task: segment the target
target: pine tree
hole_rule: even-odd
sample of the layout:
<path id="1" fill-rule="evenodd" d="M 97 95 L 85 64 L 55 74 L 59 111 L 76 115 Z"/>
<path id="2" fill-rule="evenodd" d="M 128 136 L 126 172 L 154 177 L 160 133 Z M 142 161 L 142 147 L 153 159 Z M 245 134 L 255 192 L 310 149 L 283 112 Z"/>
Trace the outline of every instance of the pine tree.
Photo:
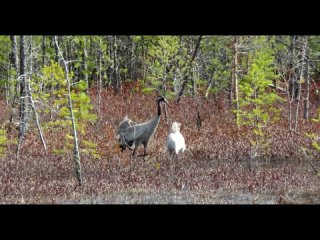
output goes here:
<path id="1" fill-rule="evenodd" d="M 279 118 L 279 110 L 273 107 L 274 103 L 282 99 L 274 92 L 269 90 L 273 80 L 278 76 L 275 73 L 273 65 L 274 59 L 274 54 L 272 50 L 264 45 L 265 41 L 265 37 L 262 36 L 257 38 L 257 43 L 263 46 L 252 55 L 252 63 L 250 64 L 248 74 L 241 78 L 239 84 L 239 110 L 234 111 L 238 113 L 237 126 L 249 126 L 254 133 L 255 139 L 250 141 L 253 147 L 253 152 L 252 156 L 257 156 L 266 154 L 269 146 L 264 129 L 272 120 L 273 122 Z"/>

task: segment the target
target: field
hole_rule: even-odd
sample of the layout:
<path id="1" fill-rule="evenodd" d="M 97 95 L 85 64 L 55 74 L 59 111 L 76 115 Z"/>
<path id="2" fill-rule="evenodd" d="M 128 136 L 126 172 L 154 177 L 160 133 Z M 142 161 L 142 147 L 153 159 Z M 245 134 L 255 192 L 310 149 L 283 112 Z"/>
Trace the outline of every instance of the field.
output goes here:
<path id="1" fill-rule="evenodd" d="M 312 149 L 310 140 L 303 133 L 310 132 L 318 133 L 320 124 L 300 119 L 298 132 L 289 133 L 287 117 L 288 113 L 286 104 L 278 105 L 283 109 L 281 120 L 269 126 L 266 131 L 269 135 L 270 151 L 268 155 L 250 158 L 252 147 L 249 140 L 253 137 L 248 128 L 237 129 L 233 117 L 224 96 L 197 99 L 201 120 L 201 127 L 196 127 L 196 115 L 197 103 L 190 97 L 184 97 L 179 104 L 169 101 L 167 122 L 164 114 L 147 150 L 148 155 L 144 162 L 142 157 L 132 157 L 129 149 L 121 153 L 116 138 L 116 128 L 125 115 L 137 122 L 144 122 L 153 117 L 157 111 L 155 95 L 143 95 L 133 91 L 129 85 L 121 94 L 115 95 L 111 89 L 106 89 L 101 92 L 101 110 L 97 110 L 97 94 L 93 88 L 90 93 L 98 118 L 94 124 L 89 124 L 85 137 L 98 144 L 97 150 L 101 158 L 82 155 L 81 160 L 84 184 L 79 187 L 76 179 L 72 152 L 61 154 L 54 154 L 53 149 L 63 145 L 65 135 L 64 131 L 45 130 L 48 150 L 44 150 L 35 127 L 31 124 L 24 140 L 19 159 L 15 159 L 15 144 L 8 145 L 7 156 L 0 159 L 0 203 L 5 204 L 320 204 L 319 177 L 313 167 L 320 170 L 319 154 Z M 177 158 L 170 157 L 166 150 L 166 141 L 172 121 L 182 122 L 181 132 L 186 140 L 187 150 Z M 9 117 L 9 109 L 1 99 L 0 108 L 3 113 L 0 119 L 1 124 Z M 314 98 L 310 112 L 310 116 L 316 116 L 317 102 Z M 12 130 L 9 139 L 16 139 L 17 133 Z M 138 156 L 144 152 L 141 145 L 137 150 Z M 300 147 L 308 149 L 308 158 Z"/>

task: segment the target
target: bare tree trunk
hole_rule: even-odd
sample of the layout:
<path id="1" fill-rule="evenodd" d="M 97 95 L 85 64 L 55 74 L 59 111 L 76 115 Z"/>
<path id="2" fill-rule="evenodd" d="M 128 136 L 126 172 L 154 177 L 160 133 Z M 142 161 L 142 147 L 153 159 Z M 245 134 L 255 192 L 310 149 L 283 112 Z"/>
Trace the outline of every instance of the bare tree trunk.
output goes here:
<path id="1" fill-rule="evenodd" d="M 31 94 L 30 81 L 30 77 L 28 83 L 28 88 L 27 90 L 31 105 L 36 118 L 36 122 L 40 137 L 41 140 L 45 150 L 47 149 L 47 146 L 46 145 L 44 136 L 42 130 L 39 117 L 35 107 L 34 101 Z"/>
<path id="2" fill-rule="evenodd" d="M 135 45 L 133 37 L 132 36 L 130 37 L 131 45 L 130 62 L 130 67 L 129 76 L 132 81 L 135 77 L 136 79 L 135 68 L 135 55 L 134 53 Z"/>
<path id="3" fill-rule="evenodd" d="M 102 69 L 101 71 L 102 63 L 102 55 L 101 44 L 102 46 L 101 37 L 99 40 L 99 51 L 98 49 L 99 55 L 99 71 L 98 88 L 98 116 L 100 116 L 101 104 L 101 96 L 102 80 Z"/>
<path id="4" fill-rule="evenodd" d="M 179 103 L 180 100 L 184 93 L 184 90 L 190 75 L 192 63 L 196 56 L 199 49 L 202 37 L 202 35 L 201 34 L 198 38 L 196 46 L 192 56 L 189 62 L 188 63 L 186 73 L 184 75 L 184 80 L 181 85 L 180 91 L 179 91 L 177 99 L 177 103 Z"/>
<path id="5" fill-rule="evenodd" d="M 145 45 L 144 36 L 141 36 L 142 44 L 141 42 L 142 46 L 142 58 L 143 62 L 142 60 L 143 70 L 143 79 L 145 83 L 146 79 L 146 71 L 145 56 Z"/>
<path id="6" fill-rule="evenodd" d="M 307 58 L 306 71 L 307 76 L 306 79 L 306 95 L 304 101 L 304 117 L 305 119 L 309 119 L 309 107 L 310 101 L 309 103 L 310 89 L 309 68 L 309 61 Z"/>
<path id="7" fill-rule="evenodd" d="M 51 45 L 54 47 L 55 51 L 55 56 L 54 61 L 57 62 L 59 61 L 59 55 L 57 46 L 58 42 L 59 41 L 55 41 L 55 37 L 57 36 L 51 36 Z"/>
<path id="8" fill-rule="evenodd" d="M 86 93 L 88 96 L 89 82 L 88 68 L 87 63 L 87 56 L 88 58 L 87 49 L 86 39 L 84 36 L 83 45 L 83 60 L 84 72 L 84 76 L 86 84 L 87 84 Z"/>
<path id="9" fill-rule="evenodd" d="M 28 79 L 27 90 L 27 95 L 29 98 L 34 115 L 35 115 L 37 127 L 39 132 L 40 138 L 44 147 L 45 150 L 47 150 L 47 148 L 44 137 L 41 126 L 38 114 L 35 107 L 34 101 L 31 94 L 30 77 L 31 75 L 32 77 L 32 68 Z"/>
<path id="10" fill-rule="evenodd" d="M 25 128 L 27 132 L 30 121 L 30 116 L 31 112 L 28 110 L 31 108 L 29 108 L 28 89 L 28 79 L 32 77 L 32 75 L 34 67 L 34 63 L 33 46 L 33 37 L 32 35 L 28 37 L 29 41 L 26 41 L 25 46 L 29 46 L 25 48 L 26 56 L 26 66 L 30 67 L 29 68 L 29 72 L 27 74 L 26 72 L 25 81 L 25 89 L 26 105 L 25 124 Z"/>
<path id="11" fill-rule="evenodd" d="M 19 158 L 19 154 L 20 148 L 22 143 L 26 128 L 26 67 L 25 46 L 25 39 L 23 35 L 21 35 L 20 38 L 20 99 L 19 104 L 20 102 L 19 114 L 20 118 L 18 140 L 16 155 L 17 160 Z"/>
<path id="12" fill-rule="evenodd" d="M 297 49 L 298 36 L 291 36 L 290 41 L 289 52 L 290 56 L 289 61 L 290 59 L 289 66 L 290 80 L 289 85 L 290 89 L 290 93 L 292 97 L 292 99 L 297 99 L 297 83 L 298 85 L 297 78 L 297 54 L 296 47 Z"/>
<path id="13" fill-rule="evenodd" d="M 128 70 L 124 72 L 124 79 L 126 79 L 130 78 L 130 74 L 131 68 L 130 69 L 131 63 L 130 65 L 131 59 L 131 51 L 132 45 L 131 36 L 129 35 L 124 39 L 125 43 L 124 54 L 123 52 L 125 59 L 124 64 L 126 70 Z"/>
<path id="14" fill-rule="evenodd" d="M 11 90 L 11 96 L 13 96 L 12 102 L 11 103 L 12 113 L 10 117 L 10 123 L 11 125 L 14 115 L 13 113 L 17 111 L 15 110 L 16 106 L 16 103 L 18 95 L 18 80 L 17 80 L 19 75 L 18 66 L 19 58 L 18 60 L 18 55 L 17 40 L 16 36 L 10 36 L 12 47 L 10 55 L 10 61 L 13 68 L 15 72 L 15 75 L 11 76 L 11 80 L 12 79 L 10 88 Z M 15 84 L 14 82 L 15 79 Z"/>
<path id="15" fill-rule="evenodd" d="M 119 68 L 118 53 L 117 36 L 114 36 L 113 39 L 113 73 L 113 86 L 117 94 L 119 92 L 120 86 L 120 79 Z"/>
<path id="16" fill-rule="evenodd" d="M 232 76 L 231 79 L 229 86 L 229 104 L 232 108 L 233 105 L 234 99 L 234 93 L 233 89 L 234 83 L 234 79 Z"/>
<path id="17" fill-rule="evenodd" d="M 299 110 L 300 101 L 301 91 L 301 82 L 303 81 L 305 60 L 307 46 L 308 42 L 308 38 L 306 37 L 302 37 L 302 46 L 301 61 L 300 59 L 301 65 L 299 81 L 297 81 L 297 99 L 296 97 L 297 103 L 295 117 L 295 125 L 294 130 L 297 131 L 298 122 Z"/>
<path id="18" fill-rule="evenodd" d="M 197 85 L 195 79 L 195 77 L 191 76 L 192 86 L 192 93 L 195 98 L 197 94 Z"/>
<path id="19" fill-rule="evenodd" d="M 42 36 L 42 67 L 46 66 L 45 65 L 46 48 L 45 37 L 45 36 Z"/>
<path id="20" fill-rule="evenodd" d="M 254 88 L 254 100 L 255 100 L 254 104 L 254 108 L 256 111 L 257 113 L 258 107 L 258 106 L 256 102 L 258 93 L 256 88 L 255 90 Z M 255 123 L 257 127 L 259 124 L 259 119 L 257 114 L 255 114 Z"/>
<path id="21" fill-rule="evenodd" d="M 108 60 L 104 59 L 104 66 L 108 66 L 107 69 L 109 69 L 105 71 L 105 73 L 107 76 L 106 80 L 107 79 L 109 80 L 105 81 L 104 82 L 104 86 L 102 87 L 107 87 L 111 85 L 112 85 L 112 80 L 113 78 L 112 73 L 113 75 L 113 70 L 111 66 L 110 65 L 112 64 L 108 64 Z M 112 55 L 113 57 L 112 48 L 113 50 L 112 43 L 112 39 L 105 38 L 108 50 L 108 56 L 110 56 L 110 61 L 112 61 Z"/>
<path id="22" fill-rule="evenodd" d="M 293 123 L 292 104 L 294 102 L 295 96 L 295 92 L 296 77 L 297 79 L 296 72 L 296 50 L 295 52 L 296 46 L 296 36 L 292 36 L 290 37 L 289 56 L 289 62 L 288 79 L 289 77 L 288 84 L 288 101 L 289 113 L 288 117 L 289 125 L 289 131 L 291 132 L 293 129 L 292 125 Z"/>
<path id="23" fill-rule="evenodd" d="M 214 74 L 212 74 L 211 80 L 210 78 L 205 94 L 206 99 L 207 98 L 209 94 L 209 92 L 213 84 L 214 80 Z"/>
<path id="24" fill-rule="evenodd" d="M 291 74 L 289 80 L 289 88 L 290 86 L 289 95 L 289 118 L 290 124 L 289 122 L 289 127 L 290 133 L 293 129 L 294 131 L 293 119 L 294 115 L 293 112 L 294 107 L 293 103 L 295 102 L 295 88 L 296 76 L 294 72 L 292 73 Z M 290 84 L 291 82 L 291 86 Z"/>
<path id="25" fill-rule="evenodd" d="M 288 116 L 289 130 L 291 133 L 292 129 L 292 107 L 291 103 L 292 105 L 292 100 L 290 95 L 290 91 L 288 88 L 287 94 L 288 104 L 288 109 L 289 111 Z"/>
<path id="26" fill-rule="evenodd" d="M 73 110 L 71 95 L 71 89 L 70 91 L 71 86 L 69 77 L 69 73 L 67 63 L 63 57 L 62 53 L 58 45 L 57 37 L 55 35 L 55 44 L 56 46 L 61 59 L 62 59 L 66 73 L 67 86 L 68 90 L 68 100 L 69 108 L 71 116 L 72 126 L 73 131 L 74 149 L 74 158 L 76 174 L 79 185 L 82 185 L 81 166 L 80 159 L 79 145 L 78 142 L 77 132 L 74 115 Z"/>
<path id="27" fill-rule="evenodd" d="M 232 67 L 233 65 L 232 72 L 232 82 L 235 84 L 232 87 L 234 94 L 235 100 L 234 98 L 235 103 L 235 107 L 237 111 L 235 115 L 236 121 L 238 124 L 239 120 L 239 93 L 238 88 L 239 90 L 238 83 L 238 44 L 238 37 L 235 37 L 233 45 L 233 62 Z M 239 129 L 239 126 L 238 127 Z"/>
<path id="28" fill-rule="evenodd" d="M 40 123 L 39 117 L 35 107 L 34 101 L 31 94 L 30 78 L 32 77 L 33 71 L 33 50 L 32 52 L 33 47 L 32 40 L 32 36 L 30 36 L 30 52 L 29 57 L 30 61 L 29 65 L 30 69 L 30 73 L 28 75 L 28 82 L 26 82 L 26 94 L 29 99 L 32 109 L 36 119 L 36 122 L 40 137 L 41 140 L 45 150 L 47 149 Z"/>
<path id="29" fill-rule="evenodd" d="M 280 71 L 280 67 L 281 68 L 283 64 L 283 60 L 281 55 L 278 50 L 277 52 L 275 49 L 276 44 L 277 45 L 282 44 L 283 38 L 283 36 L 279 35 L 281 36 L 275 36 L 275 43 L 271 44 L 273 45 L 274 52 L 275 50 L 275 56 L 276 66 Z"/>
<path id="30" fill-rule="evenodd" d="M 70 42 L 68 38 L 66 38 L 65 41 L 65 51 L 63 53 L 64 55 L 64 59 L 72 59 L 71 54 L 71 49 Z M 73 71 L 72 66 L 72 64 L 68 64 L 68 70 L 69 72 Z"/>
<path id="31" fill-rule="evenodd" d="M 48 86 L 50 89 L 49 105 L 50 111 L 50 121 L 54 120 L 53 119 L 53 101 L 54 95 L 53 97 L 54 88 L 53 84 L 49 83 L 51 84 Z M 55 50 L 55 55 L 54 60 L 55 62 L 59 62 L 59 56 L 57 44 L 58 43 L 55 39 L 55 36 L 51 36 L 50 40 L 51 48 L 53 47 Z M 59 83 L 57 87 L 59 88 Z"/>
<path id="32" fill-rule="evenodd" d="M 11 41 L 12 43 L 12 47 L 10 57 L 11 63 L 15 70 L 18 70 L 18 60 L 19 62 L 18 55 L 17 44 L 17 40 L 16 36 L 10 36 Z M 18 73 L 17 74 L 18 76 Z"/>
<path id="33" fill-rule="evenodd" d="M 10 88 L 9 84 L 10 80 L 10 68 L 8 68 L 7 73 L 7 81 L 4 83 L 5 87 L 5 93 L 6 105 L 9 105 L 10 95 Z"/>

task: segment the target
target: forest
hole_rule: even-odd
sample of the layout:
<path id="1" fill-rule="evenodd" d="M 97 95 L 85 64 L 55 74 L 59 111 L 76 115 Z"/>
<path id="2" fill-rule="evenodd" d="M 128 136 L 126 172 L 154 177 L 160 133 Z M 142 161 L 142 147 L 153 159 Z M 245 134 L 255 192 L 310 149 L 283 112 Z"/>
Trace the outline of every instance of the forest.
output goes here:
<path id="1" fill-rule="evenodd" d="M 309 35 L 251 35 L 114 35 L 110 36 L 70 35 L 18 35 L 0 35 L 0 203 L 5 204 L 319 204 L 320 150 L 320 37 Z"/>

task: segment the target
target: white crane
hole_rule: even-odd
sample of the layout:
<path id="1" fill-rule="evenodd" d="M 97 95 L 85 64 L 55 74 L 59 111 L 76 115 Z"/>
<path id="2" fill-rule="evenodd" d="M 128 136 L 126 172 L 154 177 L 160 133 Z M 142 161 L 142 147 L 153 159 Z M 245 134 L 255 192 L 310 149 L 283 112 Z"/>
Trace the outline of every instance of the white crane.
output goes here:
<path id="1" fill-rule="evenodd" d="M 184 138 L 180 131 L 181 123 L 175 122 L 173 122 L 170 131 L 170 133 L 167 138 L 167 148 L 170 154 L 176 153 L 175 154 L 177 155 L 184 152 L 186 149 L 185 139 Z"/>

